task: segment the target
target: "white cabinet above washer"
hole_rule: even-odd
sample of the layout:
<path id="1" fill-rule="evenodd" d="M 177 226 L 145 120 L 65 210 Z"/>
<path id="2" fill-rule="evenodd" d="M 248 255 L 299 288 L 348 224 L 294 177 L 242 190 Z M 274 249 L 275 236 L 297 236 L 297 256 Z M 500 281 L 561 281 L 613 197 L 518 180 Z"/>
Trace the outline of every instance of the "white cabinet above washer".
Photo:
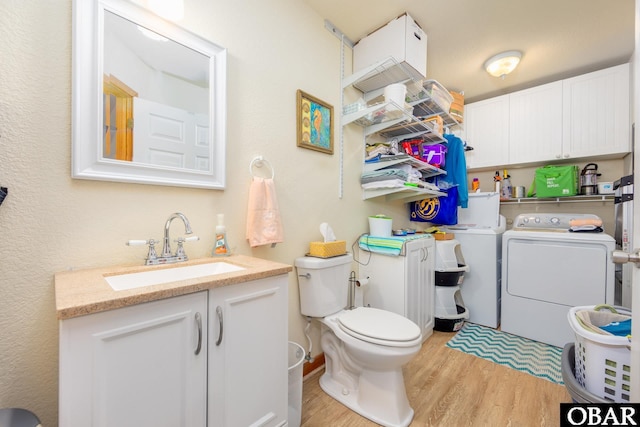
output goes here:
<path id="1" fill-rule="evenodd" d="M 629 63 L 617 66 L 568 79 L 563 81 L 563 157 L 575 158 L 592 156 L 625 154 L 631 152 L 630 125 L 630 90 Z"/>
<path id="2" fill-rule="evenodd" d="M 468 169 L 541 164 L 552 161 L 591 158 L 620 158 L 631 151 L 629 63 L 606 69 L 469 104 L 465 107 L 466 141 L 474 150 L 466 153 Z"/>

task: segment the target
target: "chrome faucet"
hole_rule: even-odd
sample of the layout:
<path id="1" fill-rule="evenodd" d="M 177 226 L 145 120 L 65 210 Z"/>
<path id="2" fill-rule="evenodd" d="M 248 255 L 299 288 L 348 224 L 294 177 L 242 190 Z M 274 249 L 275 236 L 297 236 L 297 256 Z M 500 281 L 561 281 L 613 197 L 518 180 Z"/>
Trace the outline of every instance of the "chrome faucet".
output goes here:
<path id="1" fill-rule="evenodd" d="M 177 212 L 170 215 L 165 224 L 164 230 L 163 247 L 161 254 L 158 256 L 155 249 L 155 244 L 160 242 L 153 239 L 145 240 L 128 240 L 127 245 L 132 246 L 145 244 L 149 245 L 149 250 L 145 261 L 145 265 L 153 265 L 174 263 L 189 260 L 184 250 L 183 243 L 189 241 L 195 241 L 199 240 L 199 236 L 186 237 L 181 237 L 175 240 L 178 245 L 174 255 L 171 250 L 169 231 L 171 223 L 174 219 L 178 218 L 183 221 L 185 228 L 185 234 L 192 234 L 192 230 L 189 222 L 184 214 Z"/>
<path id="2" fill-rule="evenodd" d="M 169 230 L 172 221 L 177 218 L 181 219 L 183 221 L 185 228 L 185 234 L 192 234 L 192 230 L 189 222 L 185 215 L 179 212 L 177 212 L 170 215 L 165 224 L 164 230 L 163 249 L 161 255 L 162 258 L 170 258 L 179 255 L 177 250 L 175 255 L 172 254 L 170 244 Z M 185 255 L 183 250 L 182 252 L 184 259 L 177 260 L 172 262 L 187 260 L 186 253 Z M 179 249 L 181 249 L 181 242 L 178 242 L 179 245 Z"/>

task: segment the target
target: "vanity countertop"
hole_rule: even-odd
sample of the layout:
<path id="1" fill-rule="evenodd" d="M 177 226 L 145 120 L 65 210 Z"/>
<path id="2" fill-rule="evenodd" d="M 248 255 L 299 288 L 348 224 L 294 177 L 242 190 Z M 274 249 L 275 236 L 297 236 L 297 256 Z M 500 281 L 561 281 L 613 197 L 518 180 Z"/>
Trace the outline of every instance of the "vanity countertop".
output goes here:
<path id="1" fill-rule="evenodd" d="M 61 320 L 118 308 L 225 286 L 285 274 L 294 269 L 289 265 L 243 255 L 233 255 L 223 258 L 204 258 L 192 260 L 177 264 L 157 266 L 148 266 L 106 267 L 55 273 L 55 294 L 57 317 Z M 245 268 L 244 270 L 219 274 L 212 276 L 202 277 L 118 291 L 113 290 L 104 277 L 110 275 L 134 273 L 154 269 L 160 269 L 215 262 L 218 261 L 228 262 Z"/>

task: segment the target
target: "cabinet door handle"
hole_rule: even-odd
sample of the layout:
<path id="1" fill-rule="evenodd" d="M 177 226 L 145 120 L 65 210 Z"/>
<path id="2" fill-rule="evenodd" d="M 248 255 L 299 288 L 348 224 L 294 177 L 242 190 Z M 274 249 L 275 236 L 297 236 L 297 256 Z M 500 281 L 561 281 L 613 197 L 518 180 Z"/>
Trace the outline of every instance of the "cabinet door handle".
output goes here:
<path id="1" fill-rule="evenodd" d="M 202 345 L 202 318 L 200 313 L 196 312 L 195 316 L 195 320 L 197 325 L 198 331 L 198 340 L 197 347 L 195 351 L 195 355 L 199 355 L 201 351 Z"/>
<path id="2" fill-rule="evenodd" d="M 218 338 L 216 342 L 216 346 L 218 346 L 221 344 L 223 337 L 223 314 L 222 309 L 219 305 L 216 309 L 216 312 L 218 317 L 219 325 L 219 329 L 220 329 Z"/>

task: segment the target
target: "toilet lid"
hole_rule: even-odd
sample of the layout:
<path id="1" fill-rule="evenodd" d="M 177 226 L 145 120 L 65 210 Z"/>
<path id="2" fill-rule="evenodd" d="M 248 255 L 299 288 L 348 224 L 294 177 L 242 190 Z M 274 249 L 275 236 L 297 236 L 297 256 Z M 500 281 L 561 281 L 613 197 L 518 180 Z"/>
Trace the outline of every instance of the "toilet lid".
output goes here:
<path id="1" fill-rule="evenodd" d="M 369 307 L 359 307 L 352 310 L 346 310 L 338 317 L 338 322 L 342 330 L 355 337 L 372 343 L 390 346 L 407 346 L 414 345 L 414 341 L 421 339 L 421 330 L 416 324 L 403 316 L 387 311 Z"/>

